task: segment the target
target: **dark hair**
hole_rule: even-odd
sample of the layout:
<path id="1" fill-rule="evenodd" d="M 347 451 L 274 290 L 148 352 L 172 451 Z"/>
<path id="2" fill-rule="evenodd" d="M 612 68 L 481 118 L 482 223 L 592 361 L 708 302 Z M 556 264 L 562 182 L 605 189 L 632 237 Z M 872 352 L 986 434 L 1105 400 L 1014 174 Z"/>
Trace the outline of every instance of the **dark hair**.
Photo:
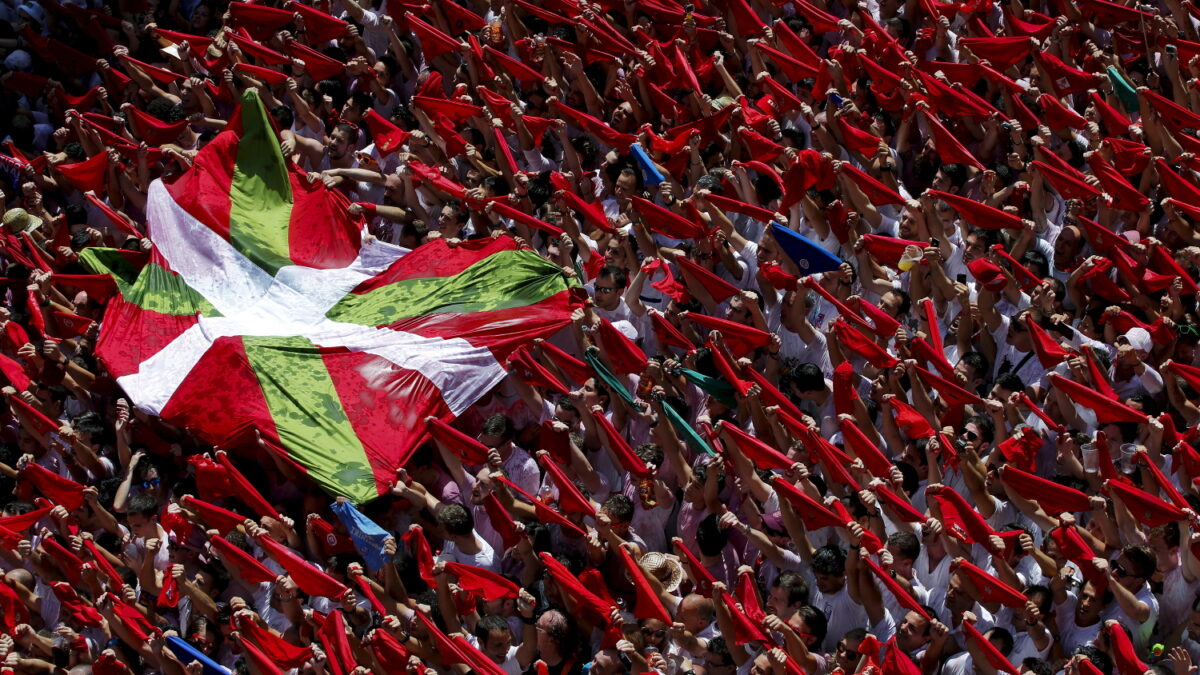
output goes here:
<path id="1" fill-rule="evenodd" d="M 708 477 L 708 472 L 712 469 L 713 465 L 702 463 L 693 467 L 693 474 L 697 480 L 703 483 L 707 481 Z M 715 468 L 717 475 L 718 492 L 723 492 L 726 485 L 726 475 L 722 466 L 718 465 Z"/>
<path id="2" fill-rule="evenodd" d="M 905 559 L 914 560 L 920 555 L 921 549 L 921 545 L 919 539 L 914 533 L 905 531 L 897 531 L 890 535 L 887 540 L 887 545 L 895 547 L 900 555 Z"/>
<path id="3" fill-rule="evenodd" d="M 1155 555 L 1151 549 L 1147 546 L 1141 545 L 1132 545 L 1124 547 L 1121 551 L 1135 569 L 1128 570 L 1130 573 L 1145 580 L 1149 580 L 1154 573 L 1157 567 L 1157 560 Z"/>
<path id="4" fill-rule="evenodd" d="M 1024 667 L 1027 671 L 1033 675 L 1054 675 L 1054 670 L 1050 663 L 1042 659 L 1034 657 L 1027 657 L 1019 664 Z"/>
<path id="5" fill-rule="evenodd" d="M 663 451 L 657 444 L 650 443 L 640 445 L 634 449 L 638 457 L 643 461 L 656 467 L 661 467 L 665 459 L 665 455 Z"/>
<path id="6" fill-rule="evenodd" d="M 816 639 L 813 649 L 819 651 L 828 631 L 828 618 L 823 611 L 811 605 L 804 605 L 798 609 L 796 614 L 803 619 L 808 629 L 808 633 Z"/>
<path id="7" fill-rule="evenodd" d="M 821 391 L 826 389 L 826 383 L 824 375 L 819 366 L 812 363 L 803 363 L 792 369 L 788 375 L 788 379 L 794 389 L 801 392 L 816 391 Z"/>
<path id="8" fill-rule="evenodd" d="M 885 292 L 889 292 L 898 296 L 901 301 L 898 309 L 897 314 L 901 316 L 908 314 L 912 306 L 911 296 L 904 290 L 897 288 L 892 288 Z"/>
<path id="9" fill-rule="evenodd" d="M 963 424 L 964 430 L 967 424 L 975 424 L 979 429 L 981 440 L 990 443 L 994 440 L 995 434 L 995 424 L 991 418 L 983 415 L 973 415 L 965 420 Z"/>
<path id="10" fill-rule="evenodd" d="M 634 506 L 631 500 L 623 494 L 617 493 L 609 496 L 600 506 L 609 513 L 615 521 L 614 524 L 622 524 L 631 522 L 634 514 Z"/>
<path id="11" fill-rule="evenodd" d="M 437 511 L 437 520 L 449 534 L 457 536 L 466 536 L 472 533 L 474 528 L 473 517 L 469 510 L 457 503 L 446 503 Z"/>
<path id="12" fill-rule="evenodd" d="M 991 634 L 988 638 L 989 640 L 996 639 L 1001 643 L 998 646 L 999 651 L 1006 656 L 1011 653 L 1014 645 L 1014 639 L 1012 634 L 1008 629 L 996 626 L 989 631 Z"/>
<path id="13" fill-rule="evenodd" d="M 270 110 L 270 114 L 280 131 L 289 130 L 293 127 L 295 117 L 293 111 L 287 105 L 277 105 Z"/>
<path id="14" fill-rule="evenodd" d="M 787 603 L 789 606 L 797 604 L 808 604 L 810 596 L 810 590 L 804 578 L 800 573 L 791 570 L 781 572 L 771 584 L 771 588 L 783 588 L 787 593 Z"/>
<path id="15" fill-rule="evenodd" d="M 482 649 L 486 643 L 490 634 L 495 631 L 511 632 L 511 630 L 506 620 L 500 616 L 489 614 L 479 619 L 476 624 L 473 633 L 478 641 L 478 645 Z"/>
<path id="16" fill-rule="evenodd" d="M 714 513 L 709 515 L 701 521 L 697 529 L 696 536 L 699 549 L 702 554 L 708 556 L 720 556 L 728 541 L 728 532 L 719 527 L 718 515 Z"/>
<path id="17" fill-rule="evenodd" d="M 496 413 L 491 415 L 485 419 L 482 429 L 482 435 L 499 436 L 502 443 L 507 442 L 514 437 L 515 433 L 512 421 L 505 415 L 500 413 Z"/>
<path id="18" fill-rule="evenodd" d="M 157 500 L 153 495 L 142 493 L 131 497 L 126 508 L 126 515 L 139 515 L 148 519 L 157 516 L 158 512 L 158 505 Z"/>
<path id="19" fill-rule="evenodd" d="M 1019 392 L 1025 390 L 1025 385 L 1019 376 L 1012 372 L 1007 372 L 997 376 L 995 383 L 1003 389 L 1014 392 Z"/>
<path id="20" fill-rule="evenodd" d="M 603 268 L 598 277 L 602 277 L 606 276 L 612 279 L 616 288 L 620 291 L 626 288 L 628 281 L 628 277 L 626 271 L 621 267 L 613 265 L 608 265 Z"/>
<path id="21" fill-rule="evenodd" d="M 1078 646 L 1072 655 L 1077 655 L 1085 657 L 1088 660 L 1099 670 L 1106 675 L 1112 675 L 1113 665 L 1111 658 L 1104 652 L 1098 648 L 1089 644 Z"/>
<path id="22" fill-rule="evenodd" d="M 813 553 L 812 568 L 814 573 L 836 576 L 841 576 L 845 575 L 846 553 L 837 544 L 829 544 L 818 549 Z"/>
<path id="23" fill-rule="evenodd" d="M 987 358 L 977 351 L 970 351 L 963 355 L 960 360 L 972 369 L 978 376 L 986 381 L 988 376 L 989 366 Z"/>

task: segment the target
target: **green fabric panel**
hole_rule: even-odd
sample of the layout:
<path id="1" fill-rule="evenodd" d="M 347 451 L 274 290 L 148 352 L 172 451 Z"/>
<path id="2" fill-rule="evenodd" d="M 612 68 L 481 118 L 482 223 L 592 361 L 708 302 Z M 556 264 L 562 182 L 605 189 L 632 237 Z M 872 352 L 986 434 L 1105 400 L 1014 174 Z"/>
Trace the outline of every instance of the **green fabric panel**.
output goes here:
<path id="1" fill-rule="evenodd" d="M 149 263 L 139 271 L 116 249 L 90 247 L 80 252 L 80 261 L 93 272 L 112 276 L 117 284 L 124 300 L 146 310 L 174 316 L 190 316 L 198 314 L 210 317 L 222 316 L 203 296 L 189 286 L 183 278 L 155 263 Z"/>
<path id="2" fill-rule="evenodd" d="M 281 267 L 292 264 L 290 256 L 289 229 L 293 200 L 290 178 L 274 128 L 260 99 L 252 90 L 242 95 L 240 117 L 242 129 L 230 191 L 230 240 L 239 251 L 272 275 Z"/>
<path id="3" fill-rule="evenodd" d="M 1139 99 L 1135 88 L 1121 75 L 1120 71 L 1111 65 L 1107 70 L 1107 74 L 1114 88 L 1114 92 L 1121 101 L 1126 112 L 1133 113 L 1139 111 Z"/>
<path id="4" fill-rule="evenodd" d="M 734 388 L 722 378 L 710 376 L 687 368 L 681 368 L 680 372 L 688 381 L 713 397 L 726 406 L 736 408 L 738 404 L 735 395 Z"/>
<path id="5" fill-rule="evenodd" d="M 311 341 L 302 337 L 244 337 L 243 341 L 246 355 L 257 377 L 280 438 L 292 459 L 305 466 L 313 479 L 334 493 L 344 495 L 359 504 L 377 496 L 375 477 L 364 449 L 346 414 L 342 402 L 318 349 Z"/>
<path id="6" fill-rule="evenodd" d="M 442 313 L 469 313 L 504 309 L 535 304 L 567 288 L 560 268 L 531 251 L 516 250 L 498 252 L 476 263 L 457 275 L 403 280 L 362 294 L 349 294 L 326 314 L 332 320 L 371 326 L 387 325 L 402 319 Z"/>
<path id="7" fill-rule="evenodd" d="M 715 456 L 716 454 L 700 434 L 671 406 L 664 402 L 662 407 L 667 418 L 680 436 L 696 450 Z M 628 403 L 632 403 L 634 399 L 632 395 L 625 387 L 618 377 L 607 368 L 598 357 L 598 351 L 594 347 L 585 352 L 585 359 L 596 373 L 598 378 L 614 393 Z"/>
<path id="8" fill-rule="evenodd" d="M 100 247 L 87 247 L 79 252 L 79 260 L 92 274 L 106 274 L 112 277 L 116 283 L 122 295 L 127 295 L 139 276 L 139 270 L 123 256 L 119 249 Z"/>
<path id="9" fill-rule="evenodd" d="M 222 316 L 205 298 L 187 284 L 182 277 L 156 264 L 147 264 L 131 290 L 124 295 L 124 299 L 135 304 L 143 309 L 171 315 L 183 316 L 200 314 L 209 317 Z"/>

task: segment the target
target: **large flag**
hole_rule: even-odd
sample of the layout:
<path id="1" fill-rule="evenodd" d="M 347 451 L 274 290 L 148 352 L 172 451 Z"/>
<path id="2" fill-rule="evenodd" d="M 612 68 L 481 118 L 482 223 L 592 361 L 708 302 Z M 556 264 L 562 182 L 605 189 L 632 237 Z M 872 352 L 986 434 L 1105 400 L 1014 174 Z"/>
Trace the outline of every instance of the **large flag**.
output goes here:
<path id="1" fill-rule="evenodd" d="M 253 439 L 253 432 L 301 466 L 326 490 L 362 504 L 387 490 L 399 468 L 425 436 L 427 415 L 450 421 L 505 378 L 504 360 L 517 346 L 551 335 L 569 322 L 573 293 L 560 268 L 505 237 L 465 242 L 453 248 L 440 239 L 411 252 L 362 237 L 362 221 L 348 214 L 346 197 L 307 180 L 303 171 L 284 160 L 274 129 L 256 93 L 246 93 L 229 126 L 198 153 L 192 168 L 173 182 L 154 181 L 147 195 L 148 234 L 155 248 L 141 269 L 120 251 L 88 249 L 82 259 L 96 272 L 112 274 L 120 292 L 107 306 L 97 350 L 106 367 L 141 410 L 194 430 L 208 441 L 230 449 Z"/>

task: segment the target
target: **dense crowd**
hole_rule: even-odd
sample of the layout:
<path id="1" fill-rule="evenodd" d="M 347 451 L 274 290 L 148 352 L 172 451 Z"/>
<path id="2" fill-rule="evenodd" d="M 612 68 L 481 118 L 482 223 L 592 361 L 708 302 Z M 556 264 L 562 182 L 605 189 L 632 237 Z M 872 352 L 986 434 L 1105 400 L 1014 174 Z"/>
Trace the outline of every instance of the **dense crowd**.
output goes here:
<path id="1" fill-rule="evenodd" d="M 1200 662 L 1200 325 L 1196 304 L 1200 242 L 1200 8 L 1187 1 L 915 0 L 546 0 L 239 2 L 216 0 L 10 0 L 0 5 L 3 202 L 0 362 L 7 411 L 0 432 L 0 673 L 59 673 L 658 673 L 665 675 L 743 673 L 1191 673 Z M 430 436 L 398 473 L 390 493 L 360 506 L 329 496 L 268 444 L 219 449 L 137 408 L 94 354 L 113 291 L 79 263 L 88 247 L 122 248 L 133 265 L 154 253 L 144 217 L 150 181 L 178 177 L 226 124 L 246 89 L 264 100 L 288 160 L 343 195 L 372 238 L 407 248 L 507 236 L 557 264 L 587 292 L 562 332 L 513 354 L 507 379 L 450 425 L 429 420 Z"/>

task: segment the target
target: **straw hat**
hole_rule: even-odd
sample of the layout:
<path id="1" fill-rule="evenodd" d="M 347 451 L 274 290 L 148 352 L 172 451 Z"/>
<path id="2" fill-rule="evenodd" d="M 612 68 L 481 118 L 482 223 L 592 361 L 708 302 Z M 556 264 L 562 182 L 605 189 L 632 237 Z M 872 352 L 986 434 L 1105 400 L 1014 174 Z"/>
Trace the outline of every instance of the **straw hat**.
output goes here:
<path id="1" fill-rule="evenodd" d="M 678 589 L 684 574 L 681 562 L 676 556 L 653 551 L 645 554 L 640 560 L 640 564 L 643 569 L 654 576 L 662 582 L 666 591 L 670 592 Z M 627 571 L 626 576 L 630 576 Z"/>
<path id="2" fill-rule="evenodd" d="M 39 228 L 43 223 L 42 219 L 36 216 L 29 214 L 25 209 L 19 208 L 13 208 L 5 212 L 3 216 L 3 224 L 6 229 L 15 234 Z"/>

